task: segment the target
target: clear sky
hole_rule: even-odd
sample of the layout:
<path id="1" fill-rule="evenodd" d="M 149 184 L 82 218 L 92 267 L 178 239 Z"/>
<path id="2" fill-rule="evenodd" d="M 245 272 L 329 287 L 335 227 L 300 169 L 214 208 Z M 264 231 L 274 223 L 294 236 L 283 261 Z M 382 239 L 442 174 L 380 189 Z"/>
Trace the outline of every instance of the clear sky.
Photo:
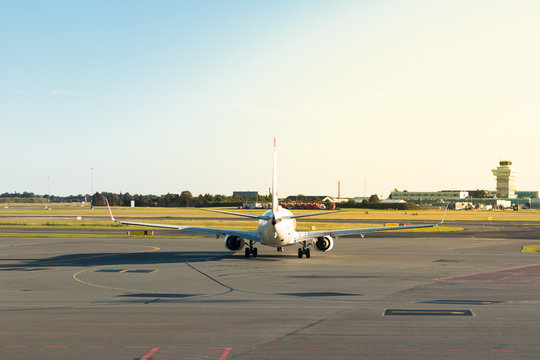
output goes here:
<path id="1" fill-rule="evenodd" d="M 339 179 L 345 196 L 362 196 L 367 178 L 367 193 L 387 196 L 391 190 L 495 189 L 495 181 L 491 171 L 503 159 L 512 160 L 517 171 L 517 190 L 540 190 L 540 160 L 537 141 L 540 128 L 540 1 L 473 0 L 281 1 L 47 1 L 1 1 L 0 6 L 0 85 L 1 163 L 0 192 L 27 191 L 46 194 L 49 175 L 51 193 L 61 195 L 90 193 L 92 166 L 94 170 L 93 191 L 164 194 L 181 192 L 230 194 L 235 190 L 257 190 L 266 194 L 271 183 L 273 136 L 278 138 L 279 196 L 294 194 L 336 194 Z"/>

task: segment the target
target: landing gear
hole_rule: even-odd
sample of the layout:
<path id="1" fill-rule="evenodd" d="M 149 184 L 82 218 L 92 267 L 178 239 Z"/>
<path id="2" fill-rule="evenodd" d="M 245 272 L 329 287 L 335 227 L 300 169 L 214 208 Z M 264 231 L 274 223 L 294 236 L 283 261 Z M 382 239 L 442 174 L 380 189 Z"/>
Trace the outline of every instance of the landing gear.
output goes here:
<path id="1" fill-rule="evenodd" d="M 310 258 L 310 250 L 307 246 L 306 242 L 304 240 L 303 245 L 303 247 L 298 249 L 298 258 L 302 258 L 305 253 L 306 258 Z"/>
<path id="2" fill-rule="evenodd" d="M 245 255 L 246 259 L 247 257 L 248 259 L 251 254 L 253 257 L 257 257 L 258 251 L 257 253 L 257 248 L 253 247 L 253 241 L 250 241 L 249 243 L 249 247 L 246 247 L 245 250 Z"/>
<path id="3" fill-rule="evenodd" d="M 282 247 L 277 247 L 277 251 L 279 252 L 283 252 L 284 250 L 284 248 Z"/>

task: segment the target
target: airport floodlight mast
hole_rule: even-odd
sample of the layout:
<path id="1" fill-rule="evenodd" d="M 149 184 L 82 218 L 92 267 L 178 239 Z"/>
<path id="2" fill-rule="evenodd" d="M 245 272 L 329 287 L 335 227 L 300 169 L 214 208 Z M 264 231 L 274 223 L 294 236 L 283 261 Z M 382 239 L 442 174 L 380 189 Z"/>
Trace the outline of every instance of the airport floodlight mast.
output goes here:
<path id="1" fill-rule="evenodd" d="M 364 178 L 364 197 L 367 197 L 367 180 L 368 179 Z"/>

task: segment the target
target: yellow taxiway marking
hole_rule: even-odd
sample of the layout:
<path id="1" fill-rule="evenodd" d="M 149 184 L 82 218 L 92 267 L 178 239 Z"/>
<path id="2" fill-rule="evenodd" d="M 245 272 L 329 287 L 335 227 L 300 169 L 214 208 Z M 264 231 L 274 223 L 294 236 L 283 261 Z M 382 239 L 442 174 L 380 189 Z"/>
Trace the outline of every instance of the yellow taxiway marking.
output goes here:
<path id="1" fill-rule="evenodd" d="M 113 287 L 95 284 L 85 281 L 79 278 L 79 275 L 90 270 L 98 268 L 98 266 L 94 267 L 88 268 L 75 273 L 72 277 L 77 282 L 90 286 L 107 289 L 122 291 L 131 291 L 144 292 L 148 290 L 144 290 L 121 288 Z M 135 245 L 128 245 L 110 244 L 106 244 L 112 246 L 123 246 L 136 247 L 140 247 L 151 248 L 144 250 L 136 251 L 133 253 L 150 252 L 161 250 L 160 248 L 155 246 Z M 89 258 L 100 257 L 114 256 L 117 254 L 104 254 L 102 255 L 96 255 L 77 258 L 80 259 L 85 259 Z M 127 271 L 126 269 L 121 272 Z"/>
<path id="2" fill-rule="evenodd" d="M 73 275 L 73 279 L 77 281 L 82 284 L 94 287 L 107 289 L 121 291 L 126 291 L 143 292 L 147 292 L 148 290 L 122 288 L 107 286 L 91 283 L 83 280 L 78 277 L 81 274 L 90 270 L 98 268 L 99 267 L 95 267 L 93 268 L 89 268 L 78 272 Z"/>

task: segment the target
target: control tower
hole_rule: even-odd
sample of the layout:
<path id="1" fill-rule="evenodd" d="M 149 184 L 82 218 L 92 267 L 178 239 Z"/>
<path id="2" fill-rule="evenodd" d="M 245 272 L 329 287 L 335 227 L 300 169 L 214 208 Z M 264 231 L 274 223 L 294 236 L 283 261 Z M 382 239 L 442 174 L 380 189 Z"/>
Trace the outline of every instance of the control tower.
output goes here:
<path id="1" fill-rule="evenodd" d="M 492 170 L 493 175 L 496 176 L 497 183 L 496 188 L 497 193 L 496 196 L 498 198 L 517 198 L 517 195 L 515 193 L 515 170 L 511 167 L 512 163 L 511 161 L 500 161 L 497 168 Z"/>

